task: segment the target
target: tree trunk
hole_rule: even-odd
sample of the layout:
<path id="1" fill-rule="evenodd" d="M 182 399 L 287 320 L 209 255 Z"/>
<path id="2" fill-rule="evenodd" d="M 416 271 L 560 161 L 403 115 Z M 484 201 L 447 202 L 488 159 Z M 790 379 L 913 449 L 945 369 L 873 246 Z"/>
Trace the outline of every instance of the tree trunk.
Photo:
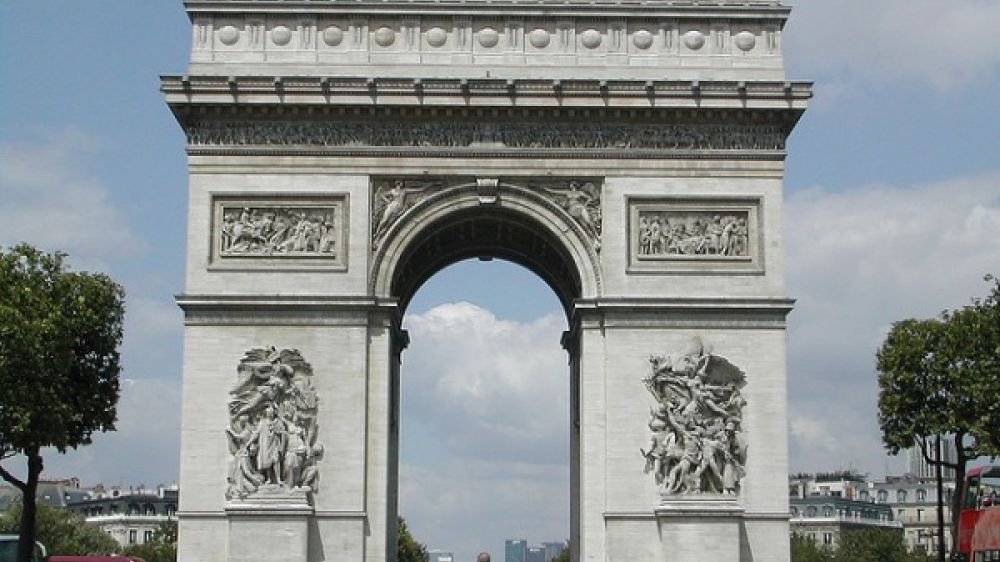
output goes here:
<path id="1" fill-rule="evenodd" d="M 956 461 L 955 487 L 950 507 L 951 531 L 952 546 L 951 553 L 953 558 L 958 551 L 959 543 L 959 527 L 960 513 L 964 498 L 964 489 L 966 468 L 967 462 L 966 451 L 963 444 L 964 438 L 964 434 L 960 433 L 955 435 Z"/>
<path id="2" fill-rule="evenodd" d="M 39 477 L 43 467 L 43 463 L 38 446 L 32 446 L 25 451 L 28 462 L 28 473 L 24 488 L 22 488 L 22 508 L 17 558 L 18 562 L 32 562 L 35 547 L 37 506 L 36 501 L 36 494 Z"/>

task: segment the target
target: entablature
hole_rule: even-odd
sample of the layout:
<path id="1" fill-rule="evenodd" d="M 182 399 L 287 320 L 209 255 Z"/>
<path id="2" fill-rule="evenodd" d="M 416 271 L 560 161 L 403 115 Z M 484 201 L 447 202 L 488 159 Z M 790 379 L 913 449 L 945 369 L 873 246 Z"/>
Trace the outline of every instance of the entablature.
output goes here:
<path id="1" fill-rule="evenodd" d="M 555 156 L 615 158 L 746 157 L 784 158 L 785 141 L 811 98 L 811 84 L 784 82 L 722 82 L 558 80 L 468 80 L 368 79 L 364 78 L 167 76 L 161 85 L 170 106 L 188 136 L 189 154 L 272 153 L 365 155 L 373 151 L 388 156 L 422 155 Z"/>

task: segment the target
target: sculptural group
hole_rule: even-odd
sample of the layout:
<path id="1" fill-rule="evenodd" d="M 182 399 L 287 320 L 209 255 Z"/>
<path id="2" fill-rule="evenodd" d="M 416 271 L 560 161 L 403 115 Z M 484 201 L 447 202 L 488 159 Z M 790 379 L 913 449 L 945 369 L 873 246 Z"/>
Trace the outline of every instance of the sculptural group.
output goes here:
<path id="1" fill-rule="evenodd" d="M 316 419 L 318 400 L 311 383 L 312 369 L 296 350 L 286 349 L 279 351 L 272 347 L 250 349 L 238 366 L 238 381 L 231 391 L 229 404 L 230 426 L 226 431 L 231 457 L 226 496 L 229 500 L 246 498 L 261 490 L 276 492 L 298 489 L 317 492 L 319 483 L 318 460 L 323 456 L 323 446 L 317 443 L 317 426 Z"/>
<path id="2" fill-rule="evenodd" d="M 268 256 L 273 255 L 324 255 L 332 257 L 336 254 L 336 233 L 334 227 L 334 211 L 330 208 L 244 208 L 224 208 L 220 236 L 220 251 L 223 256 L 250 255 Z"/>
<path id="3" fill-rule="evenodd" d="M 645 459 L 645 472 L 653 474 L 664 495 L 709 493 L 734 495 L 738 493 L 740 480 L 744 474 L 747 448 L 741 429 L 743 408 L 746 403 L 740 391 L 745 382 L 745 374 L 725 359 L 712 353 L 699 338 L 694 338 L 682 353 L 672 356 L 654 356 L 650 358 L 652 375 L 642 380 L 656 401 L 648 424 L 652 436 L 648 451 L 640 450 Z"/>
<path id="4" fill-rule="evenodd" d="M 638 254 L 647 256 L 666 255 L 681 255 L 748 256 L 749 243 L 748 223 L 745 212 L 740 214 L 711 214 L 703 212 L 691 213 L 640 213 L 638 229 Z"/>

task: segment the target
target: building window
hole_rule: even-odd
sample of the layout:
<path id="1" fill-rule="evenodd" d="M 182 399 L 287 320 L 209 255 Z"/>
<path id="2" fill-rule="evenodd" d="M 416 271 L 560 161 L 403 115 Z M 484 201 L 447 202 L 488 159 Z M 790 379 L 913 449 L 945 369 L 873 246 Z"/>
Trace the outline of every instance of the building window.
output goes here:
<path id="1" fill-rule="evenodd" d="M 888 492 L 885 490 L 879 490 L 878 493 L 878 501 L 881 502 L 886 502 L 888 497 Z"/>
<path id="2" fill-rule="evenodd" d="M 902 503 L 906 502 L 907 494 L 906 490 L 901 489 L 897 491 L 897 501 L 898 503 Z"/>
<path id="3" fill-rule="evenodd" d="M 916 492 L 916 499 L 921 502 L 926 501 L 927 497 L 927 493 L 926 490 L 922 489 L 918 489 Z"/>
<path id="4" fill-rule="evenodd" d="M 798 508 L 793 506 L 790 509 L 791 516 L 793 517 L 797 517 L 798 515 Z"/>
<path id="5" fill-rule="evenodd" d="M 859 496 L 860 500 L 865 501 L 869 500 L 869 495 L 868 491 L 864 490 L 860 492 Z"/>
<path id="6" fill-rule="evenodd" d="M 143 541 L 144 543 L 148 543 L 152 541 L 153 535 L 153 531 L 151 530 L 145 530 L 144 533 Z"/>
<path id="7" fill-rule="evenodd" d="M 920 522 L 924 521 L 924 509 L 917 509 L 916 512 L 916 519 L 919 523 Z"/>
<path id="8" fill-rule="evenodd" d="M 823 507 L 823 516 L 826 517 L 832 517 L 833 515 L 833 509 L 832 507 L 827 505 Z"/>
<path id="9" fill-rule="evenodd" d="M 833 540 L 833 536 L 832 533 L 827 532 L 823 534 L 823 544 L 826 545 L 832 545 Z"/>
<path id="10" fill-rule="evenodd" d="M 129 536 L 129 544 L 135 544 L 137 541 L 137 530 L 133 529 L 131 529 L 130 528 L 128 538 Z"/>
<path id="11" fill-rule="evenodd" d="M 817 513 L 817 508 L 814 506 L 809 506 L 807 509 L 807 516 L 810 517 L 816 517 Z"/>

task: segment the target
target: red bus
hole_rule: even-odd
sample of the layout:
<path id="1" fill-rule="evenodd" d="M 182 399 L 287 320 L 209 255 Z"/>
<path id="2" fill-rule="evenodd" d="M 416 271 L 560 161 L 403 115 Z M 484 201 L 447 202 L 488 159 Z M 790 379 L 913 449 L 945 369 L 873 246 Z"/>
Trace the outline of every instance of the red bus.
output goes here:
<path id="1" fill-rule="evenodd" d="M 985 562 L 1000 561 L 1000 466 L 984 466 L 971 469 L 967 472 L 964 485 L 959 523 L 957 555 L 959 560 L 966 562 Z"/>

